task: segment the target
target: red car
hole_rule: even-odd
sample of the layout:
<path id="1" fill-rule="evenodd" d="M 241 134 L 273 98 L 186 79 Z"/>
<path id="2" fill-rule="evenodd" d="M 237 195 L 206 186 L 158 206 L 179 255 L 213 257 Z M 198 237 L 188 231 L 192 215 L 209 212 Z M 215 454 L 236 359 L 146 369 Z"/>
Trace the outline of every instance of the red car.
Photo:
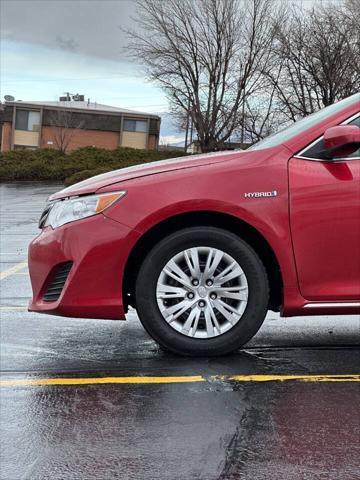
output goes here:
<path id="1" fill-rule="evenodd" d="M 129 306 L 136 308 L 142 324 L 151 336 L 165 348 L 185 355 L 215 355 L 229 352 L 245 344 L 259 329 L 268 310 L 280 311 L 284 315 L 360 314 L 360 95 L 359 93 L 303 119 L 245 151 L 221 152 L 153 163 L 100 175 L 53 194 L 40 219 L 41 234 L 30 244 L 29 265 L 33 291 L 30 311 L 74 317 L 124 319 Z"/>

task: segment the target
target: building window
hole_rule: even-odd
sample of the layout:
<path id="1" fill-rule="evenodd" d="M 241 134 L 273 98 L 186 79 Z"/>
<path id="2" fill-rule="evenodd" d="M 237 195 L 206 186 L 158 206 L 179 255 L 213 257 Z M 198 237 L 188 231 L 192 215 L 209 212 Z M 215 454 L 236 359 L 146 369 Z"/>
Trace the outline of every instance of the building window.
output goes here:
<path id="1" fill-rule="evenodd" d="M 129 132 L 139 132 L 146 133 L 147 131 L 147 121 L 143 120 L 125 119 L 124 120 L 123 130 Z"/>
<path id="2" fill-rule="evenodd" d="M 33 111 L 17 109 L 16 112 L 15 129 L 17 130 L 32 131 L 39 132 L 40 128 L 40 112 L 36 111 Z"/>
<path id="3" fill-rule="evenodd" d="M 37 150 L 38 147 L 33 146 L 19 145 L 14 145 L 14 150 Z"/>

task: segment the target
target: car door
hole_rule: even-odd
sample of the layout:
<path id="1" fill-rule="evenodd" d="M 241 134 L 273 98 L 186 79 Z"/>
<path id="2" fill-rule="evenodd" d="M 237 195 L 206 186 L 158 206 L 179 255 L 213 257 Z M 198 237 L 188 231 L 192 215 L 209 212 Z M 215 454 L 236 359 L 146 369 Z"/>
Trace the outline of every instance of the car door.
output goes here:
<path id="1" fill-rule="evenodd" d="M 328 161 L 321 160 L 321 153 L 324 149 L 322 137 L 289 160 L 288 167 L 289 171 L 290 207 L 290 221 L 295 259 L 300 290 L 303 297 L 310 300 L 326 300 L 331 301 L 360 299 L 360 150 L 344 158 Z M 343 123 L 353 124 L 360 127 L 360 115 Z"/>

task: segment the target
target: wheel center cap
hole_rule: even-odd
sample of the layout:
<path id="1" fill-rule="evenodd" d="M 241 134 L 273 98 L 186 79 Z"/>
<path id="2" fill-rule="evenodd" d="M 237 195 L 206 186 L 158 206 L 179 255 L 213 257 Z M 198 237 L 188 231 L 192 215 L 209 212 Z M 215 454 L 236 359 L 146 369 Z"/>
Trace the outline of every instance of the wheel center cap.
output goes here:
<path id="1" fill-rule="evenodd" d="M 204 286 L 200 286 L 198 289 L 198 293 L 201 299 L 202 298 L 206 298 L 207 296 L 207 290 Z"/>

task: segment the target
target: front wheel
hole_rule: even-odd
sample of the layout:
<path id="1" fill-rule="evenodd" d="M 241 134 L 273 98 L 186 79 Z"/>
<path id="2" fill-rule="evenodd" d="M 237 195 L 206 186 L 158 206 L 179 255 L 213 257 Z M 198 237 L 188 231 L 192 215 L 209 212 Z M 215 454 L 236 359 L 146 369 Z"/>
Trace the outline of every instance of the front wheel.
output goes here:
<path id="1" fill-rule="evenodd" d="M 209 356 L 226 354 L 242 346 L 253 337 L 263 323 L 269 303 L 269 289 L 266 271 L 259 257 L 249 245 L 228 231 L 212 227 L 192 227 L 173 233 L 155 246 L 146 258 L 139 272 L 136 287 L 136 300 L 139 317 L 145 329 L 157 342 L 165 348 L 179 354 L 197 356 Z"/>

